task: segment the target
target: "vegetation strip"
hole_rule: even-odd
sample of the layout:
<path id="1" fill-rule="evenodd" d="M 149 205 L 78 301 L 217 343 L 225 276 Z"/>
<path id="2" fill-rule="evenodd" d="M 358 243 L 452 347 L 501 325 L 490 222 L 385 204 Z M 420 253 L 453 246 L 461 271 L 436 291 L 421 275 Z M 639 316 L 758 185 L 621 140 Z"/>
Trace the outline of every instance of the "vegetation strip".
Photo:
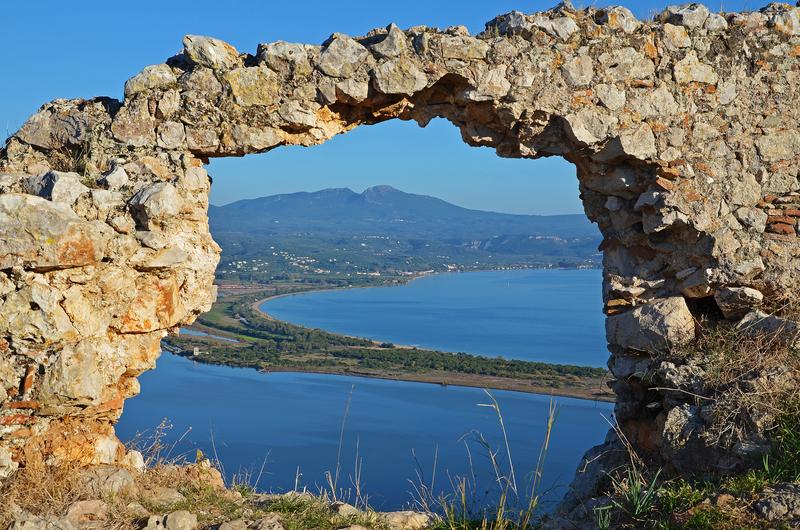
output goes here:
<path id="1" fill-rule="evenodd" d="M 227 295 L 221 298 L 209 312 L 198 318 L 197 328 L 210 334 L 238 340 L 234 343 L 207 336 L 172 336 L 165 340 L 165 349 L 199 362 L 254 368 L 264 371 L 292 371 L 361 376 L 377 378 L 512 390 L 608 401 L 613 401 L 613 395 L 605 387 L 606 369 L 486 357 L 462 353 L 450 353 L 397 345 L 335 334 L 279 321 L 265 315 L 255 306 L 265 299 L 310 290 L 291 286 L 276 286 L 270 290 Z"/>

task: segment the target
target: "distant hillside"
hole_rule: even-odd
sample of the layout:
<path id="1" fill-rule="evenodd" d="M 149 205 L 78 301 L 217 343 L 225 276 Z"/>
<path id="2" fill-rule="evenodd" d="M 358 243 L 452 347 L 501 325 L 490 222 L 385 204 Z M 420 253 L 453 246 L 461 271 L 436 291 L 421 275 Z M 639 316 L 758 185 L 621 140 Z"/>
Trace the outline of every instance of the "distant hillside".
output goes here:
<path id="1" fill-rule="evenodd" d="M 274 271 L 302 263 L 298 270 L 401 271 L 453 268 L 482 268 L 498 266 L 592 265 L 598 256 L 599 230 L 583 215 L 518 215 L 474 210 L 460 207 L 434 197 L 407 193 L 388 186 L 374 186 L 360 193 L 344 188 L 276 195 L 239 201 L 223 206 L 210 206 L 209 213 L 211 232 L 223 248 L 222 275 L 227 270 L 224 264 L 232 260 L 257 259 L 265 263 L 257 269 Z"/>
<path id="2" fill-rule="evenodd" d="M 577 237 L 598 237 L 598 231 L 584 215 L 557 215 L 553 216 L 517 215 L 482 211 L 463 208 L 434 197 L 406 193 L 389 186 L 374 186 L 359 194 L 347 188 L 326 189 L 321 191 L 284 194 L 239 201 L 220 207 L 210 207 L 211 229 L 216 232 L 240 232 L 278 234 L 306 233 L 318 236 L 367 234 L 396 235 L 429 239 L 482 239 L 506 235 Z"/>

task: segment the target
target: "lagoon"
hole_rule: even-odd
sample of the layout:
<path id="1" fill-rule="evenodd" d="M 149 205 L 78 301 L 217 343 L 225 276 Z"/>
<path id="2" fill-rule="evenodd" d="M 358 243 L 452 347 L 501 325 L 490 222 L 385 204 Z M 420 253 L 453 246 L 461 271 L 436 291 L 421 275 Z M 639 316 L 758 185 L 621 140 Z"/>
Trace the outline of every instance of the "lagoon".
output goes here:
<path id="1" fill-rule="evenodd" d="M 486 406 L 490 398 L 480 389 L 334 375 L 290 373 L 260 373 L 254 370 L 200 364 L 166 353 L 159 359 L 157 369 L 140 376 L 142 394 L 127 401 L 117 432 L 124 442 L 152 429 L 165 417 L 173 426 L 168 437 L 179 442 L 172 453 L 193 456 L 196 449 L 219 458 L 228 477 L 246 469 L 256 476 L 266 459 L 265 471 L 256 486 L 263 491 L 288 491 L 297 485 L 316 491 L 325 485 L 325 472 L 336 470 L 337 454 L 341 453 L 339 487 L 352 493 L 356 463 L 361 462 L 361 485 L 371 504 L 378 509 L 401 509 L 414 501 L 412 482 L 420 477 L 439 494 L 452 492 L 451 479 L 474 474 L 480 490 L 490 490 L 474 499 L 476 504 L 491 501 L 493 480 L 487 452 L 478 441 L 482 435 L 500 456 L 504 469 L 509 470 L 495 410 Z M 603 334 L 599 270 L 527 270 L 434 275 L 397 287 L 315 292 L 272 299 L 261 306 L 276 318 L 342 333 L 445 350 L 512 357 L 524 359 L 601 366 L 607 356 Z M 556 421 L 544 469 L 542 492 L 550 506 L 562 496 L 584 452 L 604 439 L 613 404 L 555 397 Z M 544 437 L 551 398 L 543 395 L 494 391 L 505 421 L 520 490 L 532 475 Z"/>
<path id="2" fill-rule="evenodd" d="M 351 490 L 356 461 L 361 460 L 363 489 L 374 507 L 386 510 L 403 508 L 413 501 L 411 482 L 419 470 L 428 484 L 436 471 L 434 490 L 438 493 L 452 492 L 449 477 L 468 476 L 474 470 L 479 487 L 491 489 L 493 482 L 487 453 L 476 440 L 480 432 L 494 449 L 502 449 L 502 437 L 494 409 L 478 405 L 490 403 L 488 397 L 481 389 L 317 374 L 279 373 L 262 374 L 254 370 L 200 364 L 164 352 L 156 369 L 140 376 L 142 393 L 126 402 L 124 413 L 116 429 L 122 441 L 132 440 L 139 433 L 149 434 L 164 417 L 172 424 L 169 440 L 183 439 L 170 454 L 194 458 L 196 448 L 219 458 L 228 477 L 246 469 L 257 475 L 265 458 L 265 471 L 257 485 L 261 491 L 288 491 L 298 484 L 316 492 L 325 482 L 325 471 L 335 470 L 343 419 L 347 410 L 342 447 L 340 487 Z M 613 404 L 556 397 L 557 413 L 549 452 L 546 459 L 542 491 L 550 506 L 562 496 L 585 450 L 603 440 Z M 545 430 L 551 399 L 547 396 L 495 390 L 508 432 L 520 489 L 535 468 Z M 508 463 L 501 450 L 501 460 L 507 470 Z"/>
<path id="3" fill-rule="evenodd" d="M 600 270 L 549 269 L 438 274 L 422 277 L 401 286 L 319 291 L 274 298 L 261 304 L 261 310 L 280 320 L 337 333 L 423 348 L 555 363 L 603 367 L 608 357 L 606 346 L 602 308 L 602 275 Z"/>

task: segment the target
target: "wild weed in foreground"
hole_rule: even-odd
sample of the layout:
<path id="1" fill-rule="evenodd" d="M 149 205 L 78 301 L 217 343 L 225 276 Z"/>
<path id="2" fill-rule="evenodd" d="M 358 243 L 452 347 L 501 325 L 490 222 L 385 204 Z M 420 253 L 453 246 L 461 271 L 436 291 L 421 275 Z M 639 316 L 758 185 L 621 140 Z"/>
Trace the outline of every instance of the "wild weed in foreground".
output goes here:
<path id="1" fill-rule="evenodd" d="M 551 399 L 547 419 L 544 440 L 540 449 L 536 467 L 522 490 L 518 481 L 508 434 L 500 404 L 489 390 L 484 390 L 490 402 L 478 405 L 488 407 L 495 412 L 502 439 L 502 447 L 495 450 L 481 433 L 473 432 L 472 441 L 485 452 L 492 468 L 494 487 L 483 489 L 479 484 L 474 470 L 472 452 L 464 439 L 470 471 L 466 477 L 449 477 L 452 493 L 436 495 L 435 491 L 436 457 L 430 483 L 426 482 L 419 466 L 416 481 L 411 482 L 416 508 L 440 514 L 439 527 L 450 530 L 478 529 L 483 530 L 520 530 L 534 527 L 539 517 L 543 469 L 557 412 L 555 402 Z M 503 453 L 505 460 L 499 456 Z"/>

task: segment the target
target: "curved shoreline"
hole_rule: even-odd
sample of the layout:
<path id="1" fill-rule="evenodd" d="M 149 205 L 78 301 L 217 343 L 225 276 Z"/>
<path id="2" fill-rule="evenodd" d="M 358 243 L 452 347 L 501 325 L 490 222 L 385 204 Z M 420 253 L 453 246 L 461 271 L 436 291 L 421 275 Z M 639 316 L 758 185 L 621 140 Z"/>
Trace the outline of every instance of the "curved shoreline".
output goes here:
<path id="1" fill-rule="evenodd" d="M 286 366 L 270 368 L 264 372 L 313 373 L 317 374 L 362 377 L 378 379 L 438 384 L 444 386 L 459 386 L 473 388 L 490 388 L 500 390 L 539 394 L 546 396 L 554 396 L 605 402 L 615 402 L 615 395 L 605 389 L 605 378 L 598 380 L 596 389 L 587 386 L 559 387 L 535 384 L 529 380 L 453 372 L 388 372 L 377 370 L 357 370 L 332 367 L 328 369 L 316 367 L 310 368 Z M 274 299 L 311 293 L 337 290 L 400 287 L 420 278 L 441 274 L 450 274 L 443 272 L 414 275 L 406 281 L 388 285 L 329 287 L 314 288 L 287 293 L 275 294 L 257 300 L 249 304 L 251 308 L 266 319 L 277 322 L 284 322 L 261 308 L 262 304 Z M 338 333 L 334 333 L 339 336 L 371 341 L 377 348 L 382 341 Z M 416 346 L 393 344 L 395 348 L 411 349 Z M 297 326 L 305 326 L 287 321 L 286 323 Z M 323 329 L 327 334 L 332 332 Z"/>
<path id="2" fill-rule="evenodd" d="M 330 287 L 326 288 L 324 287 L 308 289 L 295 292 L 272 295 L 254 302 L 251 307 L 266 318 L 273 321 L 284 322 L 273 317 L 265 311 L 260 308 L 260 305 L 268 301 L 280 298 L 318 292 L 359 289 L 386 288 L 404 286 L 420 278 L 443 274 L 450 274 L 462 271 L 454 271 L 450 272 L 440 272 L 422 273 L 409 276 L 407 280 L 390 285 L 386 284 L 382 285 L 358 286 Z M 291 324 L 301 326 L 301 324 L 286 322 Z M 473 271 L 476 272 L 486 272 L 484 271 Z M 348 335 L 341 336 L 353 337 Z M 354 337 L 355 338 L 364 338 L 362 337 Z"/>
<path id="3" fill-rule="evenodd" d="M 308 294 L 318 292 L 358 289 L 389 288 L 403 286 L 421 278 L 444 274 L 460 273 L 463 271 L 454 271 L 450 272 L 439 272 L 423 273 L 409 276 L 408 280 L 391 285 L 352 286 L 323 288 L 316 288 L 289 293 L 285 293 L 274 295 L 258 300 L 251 304 L 251 308 L 260 314 L 265 318 L 272 321 L 283 322 L 297 326 L 308 327 L 304 325 L 281 320 L 272 316 L 260 307 L 263 303 L 280 298 Z M 376 346 L 380 345 L 383 341 L 339 333 L 335 333 L 324 329 L 323 331 L 349 338 L 371 341 Z M 403 349 L 412 349 L 418 346 L 407 345 L 392 343 L 396 348 Z M 485 271 L 473 271 L 476 272 L 487 272 Z M 444 352 L 447 353 L 455 353 L 453 352 Z"/>
<path id="4" fill-rule="evenodd" d="M 384 373 L 376 371 L 361 370 L 357 371 L 334 368 L 327 370 L 323 368 L 281 367 L 273 367 L 265 369 L 245 364 L 242 365 L 210 362 L 202 358 L 197 358 L 165 349 L 169 353 L 203 364 L 225 366 L 233 368 L 254 369 L 261 374 L 282 373 L 313 374 L 346 377 L 356 377 L 389 381 L 399 381 L 468 388 L 475 388 L 535 394 L 547 397 L 562 397 L 596 402 L 611 403 L 615 402 L 615 395 L 610 393 L 592 392 L 588 388 L 583 392 L 546 386 L 534 385 L 525 380 L 493 376 L 485 376 L 452 372 L 436 372 L 414 373 L 403 372 L 395 373 Z"/>
<path id="5" fill-rule="evenodd" d="M 227 362 L 212 362 L 189 355 L 181 355 L 187 358 L 204 363 L 240 367 L 254 368 L 260 371 L 273 372 L 312 373 L 330 375 L 364 377 L 370 378 L 478 388 L 489 388 L 502 390 L 607 402 L 614 402 L 616 397 L 606 386 L 607 375 L 594 377 L 577 375 L 573 381 L 565 381 L 563 385 L 544 384 L 531 379 L 473 374 L 447 371 L 425 372 L 406 371 L 393 369 L 363 369 L 355 367 L 343 367 L 297 366 L 290 363 L 284 365 L 265 369 L 260 365 L 247 363 Z M 272 322 L 284 322 L 288 325 L 312 329 L 352 339 L 368 340 L 378 349 L 382 341 L 327 331 L 322 328 L 312 328 L 278 319 L 261 309 L 261 305 L 273 299 L 310 293 L 337 290 L 400 287 L 420 278 L 451 272 L 432 272 L 416 275 L 394 282 L 375 285 L 314 287 L 270 295 L 249 303 L 250 308 L 260 316 Z M 218 333 L 224 337 L 227 333 L 212 327 L 197 323 L 197 328 L 208 333 Z M 416 346 L 392 344 L 395 349 L 412 349 Z M 461 273 L 486 271 L 451 271 Z M 438 350 L 442 353 L 456 353 Z M 555 365 L 559 363 L 545 363 Z"/>
<path id="6" fill-rule="evenodd" d="M 390 342 L 395 348 L 404 349 L 419 349 L 434 350 L 444 353 L 456 354 L 465 353 L 481 357 L 491 357 L 493 354 L 487 354 L 448 350 L 420 345 L 399 344 L 394 341 L 386 341 L 331 331 L 326 329 L 308 326 L 304 324 L 280 320 L 259 307 L 266 302 L 280 298 L 329 291 L 402 287 L 418 279 L 448 274 L 467 274 L 471 273 L 504 271 L 507 269 L 489 269 L 487 270 L 461 271 L 443 271 L 417 274 L 408 277 L 406 281 L 399 282 L 392 284 L 360 286 L 328 287 L 320 287 L 288 293 L 267 296 L 252 303 L 250 307 L 266 319 L 276 322 L 281 322 L 310 329 L 317 329 L 332 334 L 353 339 L 366 340 L 377 346 L 386 342 Z M 526 269 L 508 269 L 521 271 L 538 270 L 583 270 L 585 269 L 539 268 L 528 268 Z M 539 361 L 548 364 L 557 365 L 562 363 Z M 591 368 L 601 368 L 592 366 Z"/>

